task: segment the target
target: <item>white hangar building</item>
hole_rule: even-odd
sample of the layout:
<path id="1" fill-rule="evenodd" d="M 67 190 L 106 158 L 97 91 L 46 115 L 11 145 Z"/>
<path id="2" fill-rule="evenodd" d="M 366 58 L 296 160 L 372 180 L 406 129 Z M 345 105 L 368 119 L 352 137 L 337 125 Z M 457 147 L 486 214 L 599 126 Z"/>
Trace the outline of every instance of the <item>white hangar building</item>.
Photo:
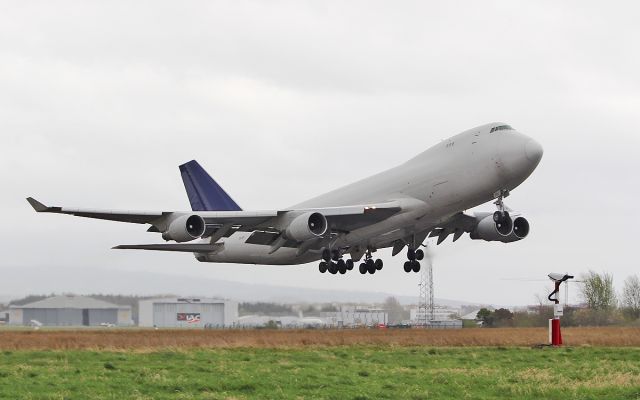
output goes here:
<path id="1" fill-rule="evenodd" d="M 229 300 L 205 298 L 161 298 L 157 299 L 139 301 L 139 327 L 174 328 L 230 328 L 236 325 L 238 318 L 238 304 Z"/>
<path id="2" fill-rule="evenodd" d="M 113 304 L 89 297 L 65 295 L 51 297 L 35 302 L 19 306 L 11 306 L 9 310 L 9 325 L 25 325 L 40 324 L 44 326 L 97 326 L 104 325 L 125 326 L 132 325 L 131 307 Z"/>

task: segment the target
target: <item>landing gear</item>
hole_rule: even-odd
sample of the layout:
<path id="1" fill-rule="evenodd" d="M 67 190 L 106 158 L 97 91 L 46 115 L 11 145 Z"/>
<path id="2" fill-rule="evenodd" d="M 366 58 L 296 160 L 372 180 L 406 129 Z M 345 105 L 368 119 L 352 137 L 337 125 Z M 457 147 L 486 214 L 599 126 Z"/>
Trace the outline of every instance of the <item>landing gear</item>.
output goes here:
<path id="1" fill-rule="evenodd" d="M 359 272 L 364 275 L 365 274 L 367 273 L 367 267 L 365 263 L 361 263 L 359 267 Z"/>
<path id="2" fill-rule="evenodd" d="M 359 270 L 361 274 L 373 274 L 377 271 L 381 270 L 384 265 L 383 260 L 379 259 L 374 260 L 370 250 L 367 250 L 365 257 L 365 261 L 359 265 Z"/>
<path id="3" fill-rule="evenodd" d="M 339 250 L 334 250 L 324 249 L 321 256 L 322 260 L 319 264 L 319 269 L 320 273 L 328 272 L 335 275 L 339 273 L 344 274 L 348 271 L 353 269 L 355 263 L 350 259 L 345 261 L 342 257 L 342 255 Z"/>
<path id="4" fill-rule="evenodd" d="M 416 273 L 420 271 L 421 267 L 420 263 L 417 261 L 413 261 L 412 264 L 412 271 Z"/>
<path id="5" fill-rule="evenodd" d="M 340 259 L 339 259 L 337 263 L 336 263 L 338 270 L 340 274 L 345 274 L 347 270 L 347 266 L 344 260 Z"/>
<path id="6" fill-rule="evenodd" d="M 327 268 L 327 263 L 323 261 L 324 262 L 320 262 L 319 267 L 319 269 L 320 273 L 325 273 L 327 271 L 328 267 Z"/>
<path id="7" fill-rule="evenodd" d="M 339 250 L 322 249 L 322 260 L 319 264 L 319 269 L 320 273 L 328 272 L 332 274 L 346 274 L 346 272 L 354 269 L 355 264 L 352 259 L 344 260 Z M 373 274 L 377 271 L 380 271 L 384 265 L 383 260 L 379 259 L 374 260 L 371 253 L 372 253 L 370 249 L 365 253 L 365 259 L 359 266 L 359 272 L 362 274 Z"/>
<path id="8" fill-rule="evenodd" d="M 408 261 L 404 263 L 404 271 L 407 273 L 412 272 L 419 272 L 421 267 L 418 260 L 422 260 L 424 257 L 424 253 L 421 249 L 415 250 L 409 247 L 407 254 Z"/>
<path id="9" fill-rule="evenodd" d="M 333 263 L 331 263 L 328 268 L 328 271 L 332 274 L 334 275 L 337 274 L 338 270 L 338 268 L 337 264 Z"/>
<path id="10" fill-rule="evenodd" d="M 415 272 L 419 272 L 421 268 L 421 266 L 419 262 L 415 260 L 411 261 L 408 261 L 404 263 L 404 270 L 406 273 Z"/>
<path id="11" fill-rule="evenodd" d="M 513 220 L 510 215 L 504 203 L 504 198 L 508 196 L 509 192 L 503 189 L 497 199 L 494 203 L 498 210 L 494 212 L 493 216 L 493 220 L 495 224 L 497 231 L 501 234 L 505 236 L 509 235 L 513 230 Z"/>

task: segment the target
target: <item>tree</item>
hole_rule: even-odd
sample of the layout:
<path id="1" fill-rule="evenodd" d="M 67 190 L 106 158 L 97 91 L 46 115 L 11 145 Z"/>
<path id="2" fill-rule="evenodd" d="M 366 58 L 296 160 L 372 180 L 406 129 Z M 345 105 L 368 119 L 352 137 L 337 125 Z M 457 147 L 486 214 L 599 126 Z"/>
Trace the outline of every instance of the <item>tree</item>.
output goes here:
<path id="1" fill-rule="evenodd" d="M 402 321 L 407 318 L 404 308 L 396 298 L 391 296 L 392 297 L 387 297 L 384 303 L 384 308 L 388 314 L 388 319 L 389 323 L 398 323 Z"/>
<path id="2" fill-rule="evenodd" d="M 622 298 L 622 302 L 624 309 L 625 314 L 632 318 L 636 319 L 640 318 L 640 279 L 637 275 L 633 275 L 628 277 L 625 281 L 625 285 L 623 291 Z"/>
<path id="3" fill-rule="evenodd" d="M 613 285 L 613 275 L 606 273 L 599 274 L 593 271 L 588 271 L 590 272 L 582 277 L 583 283 L 581 290 L 583 299 L 591 310 L 606 311 L 616 308 L 617 301 Z"/>
<path id="4" fill-rule="evenodd" d="M 492 326 L 493 324 L 492 312 L 489 309 L 485 308 L 481 308 L 478 312 L 476 316 L 476 319 L 483 322 L 483 326 Z"/>
<path id="5" fill-rule="evenodd" d="M 501 308 L 494 311 L 493 313 L 494 325 L 499 326 L 513 326 L 513 319 L 514 315 L 509 309 Z"/>

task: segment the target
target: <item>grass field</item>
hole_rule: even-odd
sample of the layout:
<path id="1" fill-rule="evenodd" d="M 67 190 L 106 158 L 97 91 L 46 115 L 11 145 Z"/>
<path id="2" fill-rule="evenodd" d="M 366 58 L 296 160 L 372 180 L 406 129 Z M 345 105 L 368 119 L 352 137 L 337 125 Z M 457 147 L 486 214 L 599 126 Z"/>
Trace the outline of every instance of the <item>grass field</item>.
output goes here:
<path id="1" fill-rule="evenodd" d="M 637 344 L 639 331 L 613 329 L 566 332 L 566 340 L 583 341 L 579 346 L 556 349 L 524 347 L 520 342 L 527 342 L 545 332 L 514 329 L 501 330 L 475 329 L 456 331 L 180 331 L 47 331 L 32 332 L 0 331 L 0 399 L 432 399 L 482 399 L 505 398 L 532 399 L 640 399 L 640 348 Z M 512 344 L 493 345 L 493 335 L 502 336 Z M 597 348 L 585 341 L 602 341 Z M 492 343 L 479 343 L 483 337 Z M 452 342 L 458 342 L 460 347 L 452 347 Z"/>
<path id="2" fill-rule="evenodd" d="M 379 330 L 375 329 L 349 330 L 188 330 L 92 329 L 77 330 L 69 329 L 16 330 L 4 328 L 0 330 L 0 350 L 51 350 L 55 349 L 126 350 L 134 349 L 145 350 L 172 348 L 260 348 L 264 347 L 277 348 L 316 346 L 341 346 L 364 345 L 388 346 L 531 346 L 548 341 L 548 329 L 540 328 L 436 330 L 408 329 Z M 604 327 L 600 328 L 563 328 L 563 337 L 566 344 L 572 346 L 599 346 L 640 347 L 640 328 L 622 327 Z"/>

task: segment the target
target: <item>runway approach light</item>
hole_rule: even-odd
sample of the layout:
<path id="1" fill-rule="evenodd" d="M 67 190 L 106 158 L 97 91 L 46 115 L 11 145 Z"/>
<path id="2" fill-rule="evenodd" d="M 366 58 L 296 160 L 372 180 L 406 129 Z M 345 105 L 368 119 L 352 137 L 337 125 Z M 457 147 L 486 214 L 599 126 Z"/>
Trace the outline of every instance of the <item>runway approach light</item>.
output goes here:
<path id="1" fill-rule="evenodd" d="M 563 308 L 558 298 L 560 290 L 560 287 L 562 283 L 574 278 L 574 276 L 561 273 L 551 273 L 547 275 L 554 283 L 554 291 L 548 295 L 548 300 L 554 303 L 554 318 L 549 320 L 549 341 L 552 346 L 562 346 L 562 339 L 560 325 L 560 317 L 563 316 Z"/>

